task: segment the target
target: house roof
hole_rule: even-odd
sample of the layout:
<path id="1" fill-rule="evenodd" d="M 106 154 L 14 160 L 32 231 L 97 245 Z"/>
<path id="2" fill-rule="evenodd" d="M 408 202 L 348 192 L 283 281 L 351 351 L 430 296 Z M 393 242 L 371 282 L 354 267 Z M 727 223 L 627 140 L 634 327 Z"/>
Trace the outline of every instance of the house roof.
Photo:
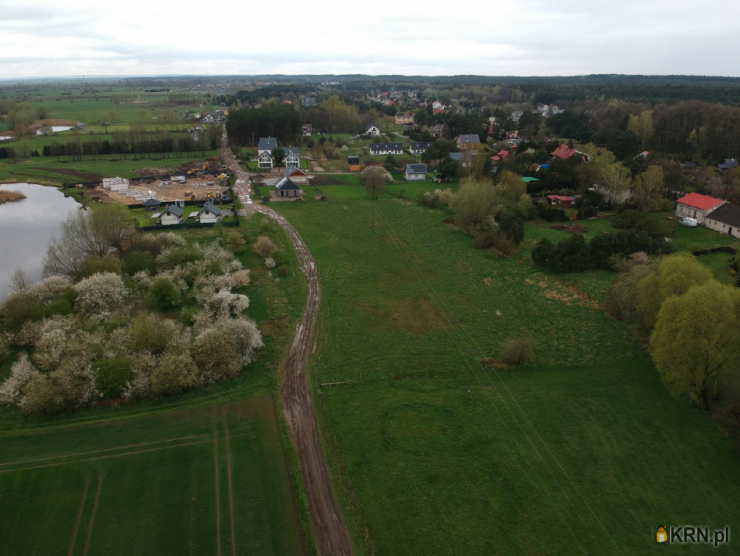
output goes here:
<path id="1" fill-rule="evenodd" d="M 285 155 L 292 154 L 298 155 L 299 153 L 299 148 L 297 147 L 287 146 L 289 147 L 283 147 L 283 148 Z"/>
<path id="2" fill-rule="evenodd" d="M 183 209 L 174 205 L 171 205 L 166 207 L 162 214 L 163 215 L 168 213 L 178 217 L 182 217 L 183 213 Z"/>
<path id="3" fill-rule="evenodd" d="M 427 170 L 427 164 L 407 164 L 405 170 L 407 174 L 426 174 Z"/>
<path id="4" fill-rule="evenodd" d="M 707 210 L 715 207 L 725 202 L 722 200 L 696 193 L 691 193 L 677 200 L 677 203 L 682 204 L 702 210 Z"/>
<path id="5" fill-rule="evenodd" d="M 155 206 L 159 206 L 162 202 L 156 199 L 149 199 L 145 201 L 144 200 L 143 205 L 148 207 Z"/>
<path id="6" fill-rule="evenodd" d="M 267 150 L 271 151 L 273 149 L 277 147 L 277 139 L 269 137 L 267 138 L 260 138 L 258 145 L 258 150 Z"/>
<path id="7" fill-rule="evenodd" d="M 360 157 L 358 156 L 349 156 L 348 159 L 348 164 L 353 165 L 359 165 L 360 163 Z"/>
<path id="8" fill-rule="evenodd" d="M 574 199 L 572 197 L 559 195 L 547 195 L 548 199 L 555 199 L 561 201 L 565 201 L 572 202 Z"/>
<path id="9" fill-rule="evenodd" d="M 376 125 L 377 124 L 371 123 L 367 125 L 365 129 L 365 132 L 369 131 L 372 128 L 376 128 L 379 130 L 378 126 Z"/>
<path id="10" fill-rule="evenodd" d="M 276 186 L 276 190 L 286 191 L 289 190 L 299 190 L 299 188 L 293 181 L 286 177 L 281 180 Z"/>
<path id="11" fill-rule="evenodd" d="M 410 150 L 419 150 L 423 149 L 425 150 L 429 148 L 432 144 L 431 142 L 412 142 L 410 145 Z"/>
<path id="12" fill-rule="evenodd" d="M 307 131 L 308 131 L 312 130 L 312 124 L 308 123 L 310 124 L 303 124 L 302 126 L 302 130 Z"/>
<path id="13" fill-rule="evenodd" d="M 523 183 L 537 182 L 542 181 L 537 178 L 531 177 L 522 177 L 521 179 Z"/>
<path id="14" fill-rule="evenodd" d="M 569 147 L 565 144 L 561 144 L 551 153 L 553 158 L 558 158 L 565 159 L 569 158 L 574 155 L 578 152 L 576 150 Z"/>
<path id="15" fill-rule="evenodd" d="M 480 144 L 480 137 L 476 134 L 464 134 L 458 136 L 458 140 L 459 144 L 463 145 L 470 144 Z"/>
<path id="16" fill-rule="evenodd" d="M 399 150 L 403 150 L 403 143 L 383 143 L 381 144 L 371 144 L 370 147 L 371 152 L 374 151 Z"/>
<path id="17" fill-rule="evenodd" d="M 449 154 L 450 158 L 457 161 L 462 161 L 462 153 L 458 152 L 452 152 L 450 153 Z"/>
<path id="18" fill-rule="evenodd" d="M 198 212 L 196 216 L 200 216 L 204 212 L 208 211 L 212 213 L 217 216 L 221 214 L 221 209 L 218 207 L 209 202 L 207 202 Z"/>
<path id="19" fill-rule="evenodd" d="M 272 160 L 273 156 L 270 150 L 266 150 L 259 155 L 258 158 L 259 159 L 266 157 Z"/>
<path id="20" fill-rule="evenodd" d="M 282 176 L 287 178 L 288 177 L 295 175 L 299 175 L 304 177 L 308 175 L 305 172 L 298 168 L 287 168 L 282 172 Z"/>
<path id="21" fill-rule="evenodd" d="M 717 165 L 720 169 L 724 170 L 729 169 L 736 168 L 738 167 L 738 163 L 737 159 L 725 159 L 724 162 Z"/>
<path id="22" fill-rule="evenodd" d="M 740 206 L 729 203 L 725 203 L 705 218 L 735 227 L 740 228 Z"/>

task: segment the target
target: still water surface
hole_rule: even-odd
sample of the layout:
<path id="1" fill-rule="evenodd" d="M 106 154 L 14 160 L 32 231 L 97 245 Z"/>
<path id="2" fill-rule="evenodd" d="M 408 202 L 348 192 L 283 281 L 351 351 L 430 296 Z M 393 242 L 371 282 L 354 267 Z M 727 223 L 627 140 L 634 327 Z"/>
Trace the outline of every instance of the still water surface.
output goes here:
<path id="1" fill-rule="evenodd" d="M 18 202 L 0 204 L 0 299 L 5 298 L 9 292 L 8 284 L 10 277 L 16 268 L 21 267 L 36 281 L 41 281 L 42 263 L 50 238 L 59 236 L 60 225 L 70 211 L 76 209 L 80 206 L 72 197 L 66 197 L 57 188 L 32 184 L 20 183 L 0 185 L 1 190 L 14 190 L 22 192 L 27 198 Z"/>

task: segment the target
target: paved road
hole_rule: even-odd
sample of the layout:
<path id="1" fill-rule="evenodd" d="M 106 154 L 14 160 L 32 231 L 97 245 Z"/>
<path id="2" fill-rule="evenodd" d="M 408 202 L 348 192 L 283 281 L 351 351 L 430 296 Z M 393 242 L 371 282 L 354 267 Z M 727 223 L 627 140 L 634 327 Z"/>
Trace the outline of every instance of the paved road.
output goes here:
<path id="1" fill-rule="evenodd" d="M 312 530 L 318 553 L 323 556 L 337 556 L 352 555 L 352 549 L 349 534 L 332 494 L 325 462 L 318 438 L 313 403 L 308 384 L 306 370 L 309 353 L 315 351 L 321 298 L 320 277 L 315 261 L 299 234 L 283 216 L 261 203 L 255 203 L 249 198 L 250 192 L 249 174 L 243 171 L 229 150 L 224 147 L 221 153 L 223 160 L 237 176 L 235 191 L 241 200 L 247 212 L 254 211 L 267 215 L 280 224 L 292 240 L 300 262 L 300 267 L 307 280 L 308 289 L 305 309 L 301 319 L 295 330 L 289 353 L 282 370 L 281 393 L 283 411 L 291 439 L 298 451 L 304 483 L 311 513 Z"/>

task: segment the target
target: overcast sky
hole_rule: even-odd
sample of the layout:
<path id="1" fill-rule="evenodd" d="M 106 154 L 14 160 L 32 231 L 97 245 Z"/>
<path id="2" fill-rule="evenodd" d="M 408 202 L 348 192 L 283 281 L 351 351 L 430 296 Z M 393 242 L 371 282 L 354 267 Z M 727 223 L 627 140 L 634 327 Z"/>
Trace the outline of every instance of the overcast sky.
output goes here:
<path id="1" fill-rule="evenodd" d="M 595 73 L 720 75 L 740 77 L 740 0 L 487 0 L 476 2 L 375 2 L 283 0 L 279 2 L 210 2 L 146 0 L 101 1 L 83 0 L 0 0 L 0 77 L 34 77 L 78 75 L 245 74 L 373 74 L 443 75 L 466 74 L 499 75 L 575 75 Z"/>

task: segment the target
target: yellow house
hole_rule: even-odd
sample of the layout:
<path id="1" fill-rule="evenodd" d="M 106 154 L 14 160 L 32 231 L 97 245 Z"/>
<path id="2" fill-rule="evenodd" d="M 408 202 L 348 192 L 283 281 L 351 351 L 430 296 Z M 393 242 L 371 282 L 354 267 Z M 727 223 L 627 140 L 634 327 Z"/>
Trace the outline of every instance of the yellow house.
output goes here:
<path id="1" fill-rule="evenodd" d="M 662 526 L 658 528 L 656 535 L 656 541 L 659 543 L 667 542 L 668 538 L 668 535 L 665 527 L 663 526 Z"/>

